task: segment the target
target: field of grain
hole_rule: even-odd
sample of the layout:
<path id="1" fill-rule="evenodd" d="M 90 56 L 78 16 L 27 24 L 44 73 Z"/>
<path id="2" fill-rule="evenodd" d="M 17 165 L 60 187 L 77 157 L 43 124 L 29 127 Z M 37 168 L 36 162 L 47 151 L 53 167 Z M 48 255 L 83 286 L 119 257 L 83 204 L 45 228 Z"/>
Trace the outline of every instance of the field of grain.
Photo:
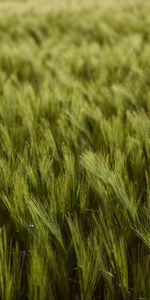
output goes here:
<path id="1" fill-rule="evenodd" d="M 131 1 L 103 0 L 23 1 L 0 1 L 0 300 L 129 300 L 150 299 L 150 5 L 149 1 L 135 0 Z"/>

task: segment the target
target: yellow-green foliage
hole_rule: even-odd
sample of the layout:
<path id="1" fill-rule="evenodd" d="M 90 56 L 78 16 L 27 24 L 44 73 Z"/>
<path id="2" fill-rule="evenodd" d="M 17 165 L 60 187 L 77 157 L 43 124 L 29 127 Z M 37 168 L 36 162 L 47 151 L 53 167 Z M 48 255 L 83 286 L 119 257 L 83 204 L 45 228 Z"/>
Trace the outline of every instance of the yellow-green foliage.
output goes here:
<path id="1" fill-rule="evenodd" d="M 150 3 L 144 0 L 125 1 L 77 1 L 18 1 L 0 1 L 0 300 L 115 300 L 150 299 L 150 82 Z"/>

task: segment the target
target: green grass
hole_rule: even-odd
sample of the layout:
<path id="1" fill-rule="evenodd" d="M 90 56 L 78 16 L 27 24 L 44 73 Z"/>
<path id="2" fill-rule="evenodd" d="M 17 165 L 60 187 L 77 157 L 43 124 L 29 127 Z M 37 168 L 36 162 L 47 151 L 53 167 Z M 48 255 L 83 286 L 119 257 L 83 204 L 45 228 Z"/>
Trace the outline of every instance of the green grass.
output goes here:
<path id="1" fill-rule="evenodd" d="M 0 1 L 0 300 L 125 300 L 150 299 L 150 115 L 150 5 L 148 1 L 134 0 L 131 5 L 129 1 L 123 4 L 119 1 L 75 1 L 38 2 L 28 1 Z"/>

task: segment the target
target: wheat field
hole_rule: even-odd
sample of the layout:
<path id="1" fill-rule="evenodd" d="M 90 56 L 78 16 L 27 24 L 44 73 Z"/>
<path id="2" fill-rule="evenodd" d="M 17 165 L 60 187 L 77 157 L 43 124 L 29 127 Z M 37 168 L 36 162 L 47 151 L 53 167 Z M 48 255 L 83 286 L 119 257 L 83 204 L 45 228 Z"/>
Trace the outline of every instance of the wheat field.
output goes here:
<path id="1" fill-rule="evenodd" d="M 16 1 L 0 1 L 0 300 L 146 300 L 150 300 L 150 2 L 145 0 L 122 1 L 116 0 L 99 0 Z"/>

